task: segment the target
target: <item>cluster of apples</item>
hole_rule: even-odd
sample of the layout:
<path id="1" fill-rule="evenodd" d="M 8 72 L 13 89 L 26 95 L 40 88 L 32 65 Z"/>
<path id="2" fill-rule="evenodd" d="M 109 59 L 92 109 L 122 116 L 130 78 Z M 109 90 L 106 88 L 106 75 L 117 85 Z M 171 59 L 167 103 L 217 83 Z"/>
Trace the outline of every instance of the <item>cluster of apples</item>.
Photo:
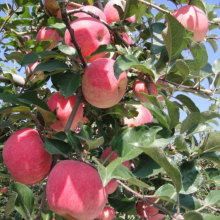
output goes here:
<path id="1" fill-rule="evenodd" d="M 105 220 L 113 219 L 115 215 L 114 210 L 110 207 L 105 207 L 108 195 L 114 192 L 119 184 L 113 179 L 104 188 L 97 170 L 86 163 L 70 160 L 65 160 L 60 162 L 52 168 L 52 159 L 49 153 L 44 149 L 44 145 L 38 131 L 32 128 L 26 128 L 18 131 L 11 135 L 6 142 L 3 149 L 3 157 L 5 164 L 15 181 L 30 185 L 38 183 L 48 176 L 46 191 L 48 203 L 51 209 L 56 213 L 68 219 L 89 220 L 97 218 Z M 115 60 L 107 58 L 108 54 L 104 53 L 93 56 L 90 55 L 100 46 L 111 43 L 111 37 L 108 29 L 100 20 L 90 17 L 88 14 L 80 12 L 73 15 L 78 18 L 70 24 L 74 30 L 75 38 L 84 58 L 89 64 L 84 73 L 82 79 L 82 90 L 85 100 L 92 105 L 98 108 L 108 108 L 113 106 L 120 102 L 126 91 L 127 83 L 127 77 L 126 72 L 122 72 L 117 80 L 114 73 L 114 66 Z M 187 29 L 194 32 L 193 40 L 200 41 L 204 39 L 208 29 L 208 19 L 204 12 L 194 6 L 188 5 L 178 9 L 173 14 Z M 76 101 L 76 94 L 65 99 L 59 92 L 55 92 L 48 100 L 47 105 L 51 111 L 56 111 L 57 120 L 50 127 L 56 131 L 64 131 L 65 127 Z M 94 6 L 83 6 L 82 9 L 87 10 L 95 14 L 102 20 L 110 24 L 120 19 L 118 12 L 114 5 L 120 6 L 124 11 L 124 7 L 121 1 L 111 0 L 105 5 L 104 12 Z M 131 119 L 125 118 L 122 123 L 130 127 L 152 122 L 153 117 L 147 108 L 141 105 L 136 105 L 138 116 Z M 53 41 L 48 50 L 59 44 L 61 40 L 60 36 L 55 30 L 42 27 L 37 34 L 36 41 L 49 40 Z M 133 92 L 137 99 L 142 102 L 148 102 L 149 100 L 139 92 L 149 94 L 149 90 L 144 81 L 136 80 L 133 85 Z M 137 212 L 143 218 L 145 212 L 149 215 L 149 219 L 160 219 L 161 215 L 158 214 L 158 210 L 147 204 L 148 208 L 144 210 L 142 201 L 137 204 Z M 100 159 L 109 163 L 117 158 L 118 154 L 109 147 L 103 151 Z M 59 10 L 58 3 L 54 0 L 45 0 L 45 6 L 52 14 L 61 18 Z M 79 122 L 83 122 L 83 103 L 81 103 L 78 109 L 70 129 L 75 131 Z M 70 33 L 67 29 L 64 36 L 64 44 L 72 46 Z M 158 91 L 154 83 L 150 82 L 151 95 L 158 95 Z M 131 161 L 125 161 L 123 165 L 131 170 Z M 35 63 L 30 66 L 32 72 L 39 63 Z M 126 19 L 131 22 L 135 22 L 135 16 Z M 131 44 L 131 38 L 126 40 Z M 124 38 L 129 37 L 124 33 Z"/>

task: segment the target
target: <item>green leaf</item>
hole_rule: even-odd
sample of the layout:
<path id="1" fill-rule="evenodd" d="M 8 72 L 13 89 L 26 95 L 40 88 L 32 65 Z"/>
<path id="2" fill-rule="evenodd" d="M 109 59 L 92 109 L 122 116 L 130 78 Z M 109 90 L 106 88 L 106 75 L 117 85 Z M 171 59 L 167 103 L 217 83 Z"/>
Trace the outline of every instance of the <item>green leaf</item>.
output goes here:
<path id="1" fill-rule="evenodd" d="M 182 59 L 177 59 L 176 62 L 176 66 L 179 71 L 184 77 L 184 78 L 188 76 L 190 72 L 190 69 L 186 62 Z"/>
<path id="2" fill-rule="evenodd" d="M 169 61 L 171 61 L 175 59 L 180 55 L 182 51 L 185 46 L 185 42 L 184 39 L 186 32 L 185 28 L 183 27 L 181 23 L 176 20 L 171 14 L 166 14 L 167 28 L 165 29 L 164 30 L 162 34 L 169 56 Z"/>
<path id="3" fill-rule="evenodd" d="M 180 192 L 180 193 L 185 194 L 190 194 L 195 192 L 199 190 L 198 189 L 203 181 L 203 177 L 201 173 L 197 170 L 195 165 L 194 162 L 186 162 L 182 164 L 180 168 L 182 176 L 182 189 Z"/>
<path id="4" fill-rule="evenodd" d="M 214 191 L 210 191 L 208 195 L 206 196 L 205 201 L 204 200 L 206 206 L 214 205 L 220 201 L 220 190 L 212 190 Z"/>
<path id="5" fill-rule="evenodd" d="M 133 15 L 137 12 L 138 8 L 138 2 L 134 0 L 127 0 L 126 3 L 124 13 L 123 20 Z"/>
<path id="6" fill-rule="evenodd" d="M 178 106 L 177 107 L 176 103 L 170 101 L 165 97 L 164 97 L 167 107 L 169 116 L 170 118 L 170 127 L 171 129 L 175 127 L 179 122 L 180 114 Z"/>
<path id="7" fill-rule="evenodd" d="M 50 126 L 52 124 L 56 121 L 56 116 L 53 112 L 49 111 L 46 110 L 38 106 L 37 107 L 37 108 L 44 120 L 45 126 L 46 127 Z"/>
<path id="8" fill-rule="evenodd" d="M 114 52 L 117 50 L 111 45 L 102 45 L 98 47 L 98 49 L 91 54 L 91 57 L 98 54 L 103 53 L 110 52 Z"/>
<path id="9" fill-rule="evenodd" d="M 203 217 L 204 220 L 219 220 L 219 216 L 213 215 L 215 214 L 201 213 Z"/>
<path id="10" fill-rule="evenodd" d="M 199 70 L 204 67 L 205 67 L 208 61 L 208 55 L 206 49 L 204 45 L 200 43 L 192 42 L 190 46 L 190 50 L 194 58 L 194 62 L 195 68 Z"/>
<path id="11" fill-rule="evenodd" d="M 22 61 L 21 65 L 24 66 L 32 64 L 38 61 L 39 57 L 40 56 L 36 53 L 32 52 L 30 53 L 25 55 Z"/>
<path id="12" fill-rule="evenodd" d="M 182 186 L 182 179 L 181 174 L 177 166 L 170 162 L 166 156 L 163 150 L 160 146 L 156 146 L 152 147 L 142 147 L 141 149 L 148 155 L 158 164 L 165 170 L 168 175 L 172 180 L 176 188 L 177 192 L 178 192 L 181 190 Z"/>
<path id="13" fill-rule="evenodd" d="M 10 107 L 5 107 L 0 109 L 0 113 L 3 114 L 10 114 L 14 112 L 24 112 L 30 114 L 31 112 L 29 107 L 25 106 L 8 106 Z"/>
<path id="14" fill-rule="evenodd" d="M 35 69 L 33 73 L 37 73 L 39 71 L 45 71 L 50 72 L 57 71 L 55 72 L 67 70 L 68 68 L 67 64 L 64 63 L 64 62 L 57 60 L 49 60 L 44 63 L 40 63 Z"/>
<path id="15" fill-rule="evenodd" d="M 15 209 L 27 220 L 29 220 L 32 212 L 33 211 L 34 203 L 34 196 L 32 191 L 26 186 L 22 184 L 15 182 L 12 186 L 13 190 L 17 193 L 17 199 L 15 205 Z"/>
<path id="16" fill-rule="evenodd" d="M 154 194 L 155 197 L 160 198 L 164 200 L 170 200 L 174 202 L 176 201 L 176 196 L 177 194 L 175 189 L 174 186 L 168 183 L 169 184 L 165 184 L 163 185 L 159 188 L 158 188 Z"/>
<path id="17" fill-rule="evenodd" d="M 199 108 L 198 108 L 195 104 L 190 98 L 186 96 L 181 94 L 182 95 L 177 95 L 175 98 L 182 102 L 191 112 L 200 112 Z"/>
<path id="18" fill-rule="evenodd" d="M 70 71 L 65 72 L 67 73 L 62 73 L 53 75 L 52 77 L 52 81 L 55 86 L 58 87 L 59 91 L 61 91 L 61 94 L 66 98 L 74 94 L 79 86 L 81 82 L 81 77 L 79 73 L 72 72 Z"/>
<path id="19" fill-rule="evenodd" d="M 196 220 L 194 219 L 199 220 L 204 220 L 201 214 L 197 212 L 193 211 L 191 211 L 184 214 L 184 220 Z"/>
<path id="20" fill-rule="evenodd" d="M 139 178 L 144 178 L 154 176 L 162 172 L 163 170 L 152 158 L 147 155 L 140 155 L 140 157 L 141 157 L 137 166 L 133 172 L 135 176 L 137 176 Z"/>
<path id="21" fill-rule="evenodd" d="M 157 54 L 162 52 L 165 48 L 164 41 L 163 42 L 162 32 L 166 27 L 167 26 L 163 23 L 154 23 L 150 26 L 150 30 L 152 37 L 152 46 L 151 51 L 153 54 Z"/>
<path id="22" fill-rule="evenodd" d="M 198 156 L 202 159 L 206 159 L 206 160 L 214 162 L 220 165 L 220 152 L 218 151 L 214 152 L 212 152 L 204 153 Z"/>
<path id="23" fill-rule="evenodd" d="M 17 194 L 16 192 L 12 192 L 9 197 L 8 200 L 8 201 L 5 207 L 5 212 L 3 213 L 7 216 L 9 216 L 14 210 L 15 203 L 17 198 Z"/>
<path id="24" fill-rule="evenodd" d="M 217 132 L 212 132 L 207 135 L 205 140 L 201 148 L 201 149 L 203 153 L 208 152 L 210 152 L 220 150 L 220 131 L 215 131 Z"/>
<path id="25" fill-rule="evenodd" d="M 181 134 L 177 136 L 175 140 L 176 150 L 181 152 L 184 151 L 188 152 L 188 150 L 187 145 L 185 140 L 184 135 Z"/>
<path id="26" fill-rule="evenodd" d="M 57 154 L 64 156 L 66 158 L 68 158 L 67 154 L 71 152 L 72 150 L 71 146 L 65 142 L 60 140 L 54 139 L 45 138 L 44 143 L 44 147 L 47 152 L 52 155 Z"/>
<path id="27" fill-rule="evenodd" d="M 142 103 L 142 105 L 144 105 L 155 117 L 163 126 L 169 129 L 169 121 L 168 123 L 167 118 L 164 112 L 159 109 L 159 108 L 154 105 L 150 103 Z"/>
<path id="28" fill-rule="evenodd" d="M 25 56 L 25 54 L 21 52 L 13 52 L 9 54 L 6 54 L 5 52 L 4 56 L 5 56 L 7 60 L 16 60 L 17 62 L 17 63 L 21 64 L 24 56 Z"/>
<path id="29" fill-rule="evenodd" d="M 74 47 L 67 45 L 59 45 L 58 48 L 61 52 L 67 55 L 72 56 L 75 58 L 77 58 L 78 55 L 76 49 Z"/>
<path id="30" fill-rule="evenodd" d="M 212 70 L 215 75 L 215 79 L 214 84 L 216 88 L 219 88 L 220 86 L 220 59 L 216 59 L 218 60 L 215 60 L 214 64 L 213 62 Z"/>

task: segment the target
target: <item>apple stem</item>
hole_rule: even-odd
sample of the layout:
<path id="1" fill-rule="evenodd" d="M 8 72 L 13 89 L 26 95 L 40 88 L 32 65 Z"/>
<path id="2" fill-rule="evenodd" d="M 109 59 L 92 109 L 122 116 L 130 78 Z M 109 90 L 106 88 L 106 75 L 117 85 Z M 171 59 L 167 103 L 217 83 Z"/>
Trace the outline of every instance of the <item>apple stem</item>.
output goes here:
<path id="1" fill-rule="evenodd" d="M 76 49 L 78 53 L 80 59 L 82 63 L 84 68 L 88 67 L 87 66 L 87 65 L 82 55 L 81 50 L 81 49 L 77 43 L 75 38 L 74 31 L 71 27 L 70 24 L 70 20 L 67 14 L 66 7 L 65 8 L 65 3 L 63 2 L 59 2 L 59 6 L 61 11 L 62 17 L 63 20 L 69 32 L 71 37 L 71 41 Z"/>
<path id="2" fill-rule="evenodd" d="M 174 213 L 168 210 L 161 205 L 158 204 L 153 202 L 145 196 L 135 191 L 119 180 L 116 180 L 121 186 L 131 193 L 136 197 L 141 199 L 151 204 L 156 208 L 167 214 L 172 218 L 170 219 L 174 219 Z"/>

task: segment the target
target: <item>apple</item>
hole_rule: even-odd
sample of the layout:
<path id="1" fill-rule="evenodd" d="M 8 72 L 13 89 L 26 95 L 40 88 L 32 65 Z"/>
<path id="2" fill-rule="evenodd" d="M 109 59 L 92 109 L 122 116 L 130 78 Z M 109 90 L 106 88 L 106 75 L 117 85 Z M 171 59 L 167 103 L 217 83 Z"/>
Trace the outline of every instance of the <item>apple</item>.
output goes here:
<path id="1" fill-rule="evenodd" d="M 104 208 L 101 212 L 97 218 L 97 219 L 106 220 L 111 220 L 115 218 L 115 210 L 111 207 L 104 207 Z"/>
<path id="2" fill-rule="evenodd" d="M 43 75 L 42 71 L 38 71 L 35 75 L 34 73 L 30 78 L 30 81 L 34 83 L 39 80 L 43 80 L 44 78 L 44 73 Z M 29 64 L 29 69 L 26 70 L 26 76 L 28 76 L 33 73 L 35 69 L 40 63 L 41 62 L 36 62 L 34 63 L 30 65 Z"/>
<path id="3" fill-rule="evenodd" d="M 106 17 L 107 23 L 109 23 L 109 24 L 116 21 L 120 20 L 120 17 L 118 11 L 114 6 L 115 5 L 119 6 L 124 12 L 124 7 L 121 0 L 112 0 L 108 1 L 104 8 L 104 12 Z M 126 19 L 127 20 L 131 22 L 131 23 L 135 23 L 136 17 L 135 15 L 132 16 Z"/>
<path id="4" fill-rule="evenodd" d="M 46 187 L 46 195 L 50 209 L 59 215 L 71 220 L 75 219 L 80 220 L 92 220 L 98 216 L 105 206 L 107 200 L 107 196 L 105 188 L 103 187 L 101 179 L 97 170 L 85 163 L 79 161 L 69 160 L 63 160 L 56 165 L 52 170 L 49 175 Z"/>
<path id="5" fill-rule="evenodd" d="M 52 129 L 56 131 L 64 131 L 65 127 L 71 113 L 76 101 L 76 95 L 73 95 L 67 98 L 65 98 L 62 96 L 61 96 L 59 92 L 55 92 L 54 94 L 49 97 L 47 104 L 49 108 L 51 111 L 55 111 L 56 109 L 56 115 L 57 119 L 51 126 Z M 73 130 L 77 129 L 78 123 L 83 121 L 83 103 L 81 103 L 76 113 L 76 115 L 73 121 L 70 129 Z"/>
<path id="6" fill-rule="evenodd" d="M 8 188 L 7 187 L 3 187 L 5 188 L 0 187 L 0 193 L 5 194 L 8 192 Z"/>
<path id="7" fill-rule="evenodd" d="M 104 45 L 110 44 L 110 34 L 107 28 L 103 23 L 96 19 L 91 17 L 83 17 L 85 18 L 81 18 L 77 19 L 71 23 L 71 27 L 74 31 L 75 38 L 78 45 L 81 49 L 82 56 L 89 62 L 101 57 L 106 56 L 106 53 L 102 53 L 89 57 L 94 52 L 98 49 L 99 46 Z M 73 46 L 70 34 L 68 30 L 65 31 L 64 41 L 65 39 L 65 44 L 68 45 Z"/>
<path id="8" fill-rule="evenodd" d="M 103 11 L 101 10 L 97 7 L 90 5 L 86 5 L 88 6 L 83 6 L 79 8 L 82 9 L 82 10 L 90 12 L 97 16 L 101 19 L 105 21 L 106 21 L 106 17 Z M 80 18 L 87 17 L 91 17 L 90 15 L 82 12 L 78 12 L 80 13 L 75 13 L 74 16 Z"/>
<path id="9" fill-rule="evenodd" d="M 55 0 L 44 0 L 44 8 L 45 8 L 53 15 L 57 15 L 57 13 L 59 9 L 59 5 L 57 1 Z"/>
<path id="10" fill-rule="evenodd" d="M 36 41 L 39 42 L 43 40 L 53 41 L 53 43 L 46 49 L 51 49 L 57 45 L 58 45 L 58 44 L 61 39 L 57 31 L 52 29 L 45 29 L 48 27 L 42 27 L 38 32 L 36 37 Z"/>
<path id="11" fill-rule="evenodd" d="M 52 159 L 50 155 L 44 148 L 43 142 L 40 137 L 39 132 L 32 128 L 26 128 L 18 131 L 12 134 L 7 140 L 3 148 L 3 159 L 5 164 L 8 169 L 14 180 L 23 184 L 30 185 L 38 183 L 46 177 L 50 170 L 52 162 Z"/>
<path id="12" fill-rule="evenodd" d="M 138 201 L 136 205 L 136 209 L 137 213 L 141 218 L 146 219 L 145 213 L 146 214 L 148 219 L 154 218 L 157 214 L 158 214 L 159 210 L 153 207 L 153 205 L 145 201 Z M 156 198 L 148 198 L 153 202 L 154 202 L 158 199 Z M 158 218 L 158 219 L 162 219 L 164 216 L 164 214 L 162 218 Z M 161 217 L 160 214 L 159 216 Z"/>
<path id="13" fill-rule="evenodd" d="M 116 190 L 118 186 L 118 184 L 115 179 L 113 179 L 109 181 L 105 187 L 107 194 L 113 194 Z"/>
<path id="14" fill-rule="evenodd" d="M 132 40 L 130 36 L 126 33 L 122 33 L 122 37 L 127 44 L 130 45 L 132 44 Z"/>
<path id="15" fill-rule="evenodd" d="M 115 60 L 107 58 L 99 58 L 91 63 L 91 65 L 87 67 L 86 71 L 82 78 L 82 88 L 83 94 L 87 102 L 94 106 L 98 108 L 109 108 L 115 105 L 120 102 L 125 93 L 127 85 L 127 77 L 126 72 L 122 72 L 119 77 L 119 79 L 116 79 L 114 71 L 114 66 Z"/>
<path id="16" fill-rule="evenodd" d="M 205 37 L 208 30 L 208 18 L 206 14 L 200 9 L 195 6 L 191 5 L 187 5 L 182 7 L 173 12 L 173 16 L 188 30 L 193 32 L 194 33 L 193 40 L 197 42 L 198 42 L 202 41 Z"/>
<path id="17" fill-rule="evenodd" d="M 136 117 L 132 118 L 129 119 L 125 117 L 123 120 L 123 124 L 128 126 L 129 127 L 134 127 L 139 126 L 146 123 L 151 123 L 153 118 L 153 117 L 149 110 L 145 107 L 141 105 L 133 105 L 138 108 L 136 109 L 138 113 L 138 115 Z"/>

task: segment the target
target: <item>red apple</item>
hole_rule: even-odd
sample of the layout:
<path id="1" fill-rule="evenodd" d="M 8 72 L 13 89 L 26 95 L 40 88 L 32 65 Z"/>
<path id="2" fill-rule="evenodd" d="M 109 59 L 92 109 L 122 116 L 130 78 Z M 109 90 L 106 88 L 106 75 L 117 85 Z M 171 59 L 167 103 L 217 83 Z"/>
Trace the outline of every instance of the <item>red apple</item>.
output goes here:
<path id="1" fill-rule="evenodd" d="M 8 192 L 8 188 L 6 187 L 2 188 L 1 186 L 0 188 L 0 193 L 4 194 Z"/>
<path id="2" fill-rule="evenodd" d="M 30 77 L 30 81 L 34 83 L 39 80 L 43 80 L 44 78 L 44 73 L 43 75 L 42 71 L 38 71 L 38 72 L 34 74 Z M 29 64 L 29 69 L 26 70 L 26 75 L 28 76 L 32 73 L 33 73 L 35 69 L 40 63 L 41 62 L 36 62 L 34 63 L 30 65 Z"/>
<path id="3" fill-rule="evenodd" d="M 106 220 L 111 220 L 115 218 L 115 210 L 111 207 L 105 207 L 101 212 L 97 218 L 97 219 Z"/>
<path id="4" fill-rule="evenodd" d="M 86 71 L 82 78 L 82 90 L 85 98 L 87 102 L 96 107 L 101 108 L 109 108 L 115 105 L 120 102 L 125 93 L 127 85 L 127 76 L 125 72 L 121 73 L 118 80 L 116 79 L 113 66 L 116 61 L 108 58 L 99 58 L 91 63 L 91 65 L 87 67 Z"/>
<path id="5" fill-rule="evenodd" d="M 36 184 L 42 180 L 46 177 L 51 167 L 52 159 L 49 153 L 44 149 L 44 145 L 41 139 L 39 133 L 35 129 L 31 128 L 26 128 L 18 131 L 14 133 L 9 137 L 5 143 L 3 150 L 3 159 L 5 164 L 15 181 L 28 185 Z"/>
<path id="6" fill-rule="evenodd" d="M 53 41 L 53 43 L 46 49 L 51 49 L 57 45 L 58 45 L 59 42 L 61 38 L 60 37 L 57 31 L 52 29 L 45 29 L 48 27 L 42 27 L 38 32 L 36 37 L 36 41 L 39 42 L 43 40 Z"/>
<path id="7" fill-rule="evenodd" d="M 205 37 L 208 30 L 208 18 L 206 14 L 200 9 L 195 6 L 191 5 L 187 5 L 182 7 L 181 7 L 175 11 L 174 11 L 173 15 L 185 28 L 194 33 L 193 40 L 197 42 L 202 41 Z"/>
<path id="8" fill-rule="evenodd" d="M 124 7 L 121 0 L 112 0 L 108 1 L 104 8 L 104 12 L 106 16 L 107 23 L 109 23 L 109 24 L 116 21 L 120 20 L 120 17 L 118 11 L 114 6 L 115 5 L 119 6 L 124 12 Z M 135 22 L 136 18 L 136 16 L 134 15 L 126 19 L 127 20 L 133 23 Z"/>
<path id="9" fill-rule="evenodd" d="M 65 127 L 71 113 L 76 101 L 76 95 L 73 95 L 67 98 L 65 98 L 62 96 L 61 96 L 59 92 L 55 92 L 48 100 L 47 104 L 49 108 L 52 111 L 56 111 L 57 122 L 56 120 L 50 127 L 56 131 L 64 131 Z M 78 123 L 83 121 L 83 104 L 81 103 L 78 109 L 75 117 L 73 121 L 70 129 L 73 130 L 77 129 Z"/>
<path id="10" fill-rule="evenodd" d="M 107 195 L 97 170 L 85 163 L 78 161 L 69 160 L 65 160 L 58 163 L 52 170 L 49 175 L 46 188 L 46 194 L 49 205 L 52 211 L 59 215 L 71 220 L 75 219 L 80 220 L 92 220 L 97 217 L 104 207 L 106 203 L 107 199 Z"/>
<path id="11" fill-rule="evenodd" d="M 106 56 L 106 53 L 101 53 L 91 57 L 89 57 L 93 52 L 97 50 L 99 46 L 104 45 L 110 44 L 110 34 L 107 28 L 103 23 L 98 20 L 94 18 L 88 17 L 83 17 L 85 18 L 81 18 L 77 19 L 71 23 L 71 27 L 74 31 L 75 37 L 77 43 L 81 49 L 82 54 L 84 58 L 86 58 L 88 62 L 90 62 L 96 59 L 101 57 Z M 64 38 L 65 40 L 65 44 L 68 45 L 73 46 L 70 34 L 68 30 L 67 31 L 66 29 Z"/>
<path id="12" fill-rule="evenodd" d="M 159 210 L 153 207 L 153 205 L 147 202 L 143 201 L 139 201 L 136 205 L 136 209 L 137 213 L 141 218 L 146 219 L 145 213 L 147 216 L 147 218 L 151 219 L 151 217 L 153 217 L 158 214 Z M 151 201 L 154 202 L 158 199 L 155 198 L 150 198 Z"/>
<path id="13" fill-rule="evenodd" d="M 105 21 L 106 21 L 106 17 L 103 11 L 101 10 L 97 7 L 90 5 L 86 5 L 88 6 L 83 6 L 79 9 L 83 9 L 82 10 L 90 12 L 97 16 L 101 19 Z M 87 17 L 91 17 L 90 15 L 82 12 L 78 12 L 80 13 L 75 13 L 74 16 L 80 18 Z"/>
<path id="14" fill-rule="evenodd" d="M 111 194 L 115 192 L 118 186 L 118 182 L 117 184 L 116 180 L 113 179 L 109 181 L 105 188 L 107 193 L 107 194 Z"/>
<path id="15" fill-rule="evenodd" d="M 145 107 L 141 105 L 134 105 L 138 108 L 136 109 L 138 113 L 138 115 L 136 117 L 128 119 L 129 118 L 124 118 L 123 120 L 123 124 L 128 126 L 129 127 L 134 127 L 139 126 L 146 123 L 151 123 L 153 118 L 153 117 L 149 110 Z"/>

